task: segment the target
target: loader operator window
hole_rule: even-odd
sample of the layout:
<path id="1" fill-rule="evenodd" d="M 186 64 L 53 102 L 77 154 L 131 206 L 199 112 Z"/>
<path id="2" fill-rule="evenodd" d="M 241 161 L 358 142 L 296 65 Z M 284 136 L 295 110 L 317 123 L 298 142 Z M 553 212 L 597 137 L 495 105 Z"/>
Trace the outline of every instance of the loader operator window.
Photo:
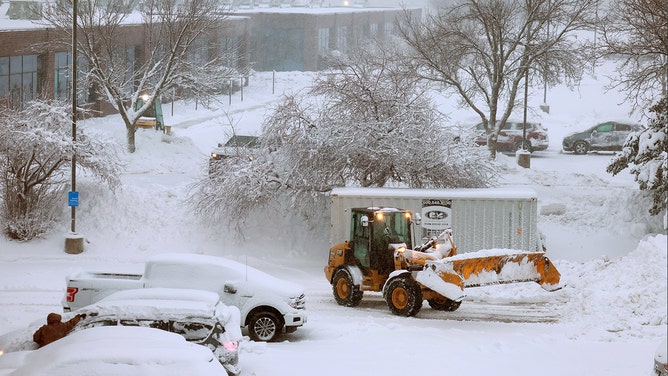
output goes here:
<path id="1" fill-rule="evenodd" d="M 370 267 L 369 258 L 369 238 L 370 226 L 362 226 L 361 218 L 365 214 L 361 213 L 353 213 L 352 231 L 353 237 L 353 251 L 355 259 L 357 259 L 363 267 L 368 268 Z"/>
<path id="2" fill-rule="evenodd" d="M 384 212 L 382 216 L 375 216 L 373 224 L 373 230 L 371 248 L 371 268 L 378 270 L 381 274 L 389 273 L 394 267 L 394 251 L 388 246 L 391 244 L 405 243 L 410 246 L 408 226 L 409 222 L 402 212 Z"/>
<path id="3" fill-rule="evenodd" d="M 392 213 L 386 213 L 382 221 L 376 221 L 376 223 L 380 225 L 377 232 L 385 236 L 388 244 L 406 243 L 406 245 L 410 248 L 411 244 L 409 233 L 409 221 L 403 212 L 396 212 Z"/>

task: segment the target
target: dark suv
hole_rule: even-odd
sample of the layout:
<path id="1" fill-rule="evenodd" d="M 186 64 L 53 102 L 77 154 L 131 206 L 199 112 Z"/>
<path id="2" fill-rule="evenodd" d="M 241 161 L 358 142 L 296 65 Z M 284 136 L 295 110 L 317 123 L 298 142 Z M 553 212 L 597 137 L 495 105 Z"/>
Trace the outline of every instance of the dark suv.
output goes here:
<path id="1" fill-rule="evenodd" d="M 253 158 L 252 149 L 256 149 L 259 145 L 258 137 L 246 135 L 234 135 L 224 144 L 218 144 L 218 147 L 211 152 L 209 162 L 209 176 L 217 175 L 219 169 L 226 159 L 233 158 L 242 158 L 252 160 Z"/>
<path id="2" fill-rule="evenodd" d="M 524 129 L 524 123 L 521 121 L 510 121 L 509 119 L 501 130 L 497 139 L 497 150 L 503 152 L 513 152 L 522 149 L 522 145 Z M 530 152 L 547 150 L 549 144 L 548 130 L 539 123 L 527 122 L 526 127 L 526 149 Z M 487 146 L 487 135 L 483 123 L 476 124 L 475 130 L 477 137 L 475 142 L 481 146 Z"/>
<path id="3" fill-rule="evenodd" d="M 576 154 L 585 154 L 590 151 L 617 151 L 621 150 L 629 134 L 633 132 L 641 131 L 644 127 L 636 124 L 608 121 L 594 126 L 584 131 L 570 134 L 564 137 L 562 143 L 562 150 L 569 152 L 573 152 Z"/>

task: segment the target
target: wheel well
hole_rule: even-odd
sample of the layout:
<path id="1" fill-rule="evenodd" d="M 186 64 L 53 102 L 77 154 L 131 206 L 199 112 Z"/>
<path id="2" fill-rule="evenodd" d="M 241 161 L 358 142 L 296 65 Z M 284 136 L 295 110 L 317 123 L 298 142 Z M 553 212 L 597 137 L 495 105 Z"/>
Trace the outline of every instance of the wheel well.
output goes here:
<path id="1" fill-rule="evenodd" d="M 332 275 L 332 279 L 329 284 L 333 283 L 334 277 L 338 271 L 342 269 L 346 269 L 351 276 L 353 280 L 353 283 L 362 286 L 363 276 L 361 269 L 358 267 L 359 266 L 346 264 L 347 265 L 342 265 L 337 268 Z"/>
<path id="2" fill-rule="evenodd" d="M 409 271 L 405 270 L 394 270 L 388 277 L 388 278 L 383 285 L 381 289 L 383 296 L 385 295 L 385 291 L 390 282 L 395 279 L 400 278 L 407 274 L 411 274 Z"/>
<path id="3" fill-rule="evenodd" d="M 250 311 L 246 317 L 244 324 L 244 326 L 248 326 L 252 317 L 256 314 L 258 313 L 265 312 L 270 312 L 276 315 L 280 321 L 282 326 L 286 325 L 285 324 L 283 315 L 275 308 L 271 306 L 265 306 L 267 305 L 263 306 L 259 306 L 254 308 Z"/>

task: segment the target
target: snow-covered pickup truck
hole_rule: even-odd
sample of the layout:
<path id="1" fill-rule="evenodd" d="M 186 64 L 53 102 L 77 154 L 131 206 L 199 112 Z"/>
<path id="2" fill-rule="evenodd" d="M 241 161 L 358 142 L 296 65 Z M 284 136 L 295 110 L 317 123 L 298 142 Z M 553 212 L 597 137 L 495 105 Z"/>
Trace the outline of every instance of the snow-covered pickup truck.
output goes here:
<path id="1" fill-rule="evenodd" d="M 279 279 L 251 267 L 225 258 L 192 254 L 162 254 L 146 260 L 144 274 L 136 274 L 82 271 L 69 275 L 66 279 L 67 288 L 62 303 L 65 312 L 70 312 L 87 305 L 94 303 L 116 291 L 141 288 L 177 288 L 206 290 L 218 293 L 223 303 L 239 307 L 242 327 L 247 327 L 250 338 L 256 341 L 273 341 L 283 332 L 290 333 L 307 322 L 304 288 L 294 283 Z"/>

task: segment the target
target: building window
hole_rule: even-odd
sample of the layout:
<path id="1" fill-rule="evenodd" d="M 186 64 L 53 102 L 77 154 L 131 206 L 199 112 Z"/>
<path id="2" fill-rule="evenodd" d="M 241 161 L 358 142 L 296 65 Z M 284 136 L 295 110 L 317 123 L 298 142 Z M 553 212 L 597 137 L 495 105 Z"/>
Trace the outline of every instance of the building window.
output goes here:
<path id="1" fill-rule="evenodd" d="M 318 38 L 318 55 L 321 57 L 325 56 L 328 52 L 330 48 L 329 45 L 329 28 L 321 28 L 319 29 Z"/>
<path id="2" fill-rule="evenodd" d="M 221 41 L 222 62 L 225 67 L 237 69 L 238 63 L 240 52 L 240 37 L 223 37 Z"/>
<path id="3" fill-rule="evenodd" d="M 393 22 L 386 22 L 385 25 L 385 35 L 388 36 L 393 34 L 393 30 L 394 26 Z"/>
<path id="4" fill-rule="evenodd" d="M 70 52 L 55 52 L 54 75 L 54 97 L 60 99 L 68 100 L 71 99 L 71 64 L 72 56 Z M 77 84 L 77 103 L 87 103 L 88 101 L 90 92 L 87 85 L 81 85 Z M 83 78 L 88 69 L 88 65 L 83 58 L 78 58 L 77 71 L 78 83 L 83 82 Z"/>
<path id="5" fill-rule="evenodd" d="M 188 61 L 192 63 L 199 64 L 203 65 L 209 62 L 208 55 L 208 45 L 207 40 L 197 39 L 192 42 L 189 48 L 188 53 Z"/>
<path id="6" fill-rule="evenodd" d="M 129 96 L 134 91 L 135 85 L 134 79 L 135 71 L 135 61 L 136 63 L 135 51 L 136 47 L 133 45 L 127 45 L 116 48 L 113 52 L 113 56 L 109 61 L 113 62 L 114 66 L 117 67 L 114 71 L 118 72 L 119 87 L 124 95 Z"/>
<path id="7" fill-rule="evenodd" d="M 347 26 L 340 26 L 337 30 L 337 50 L 341 53 L 346 54 L 347 52 Z"/>
<path id="8" fill-rule="evenodd" d="M 377 37 L 378 33 L 378 24 L 376 23 L 371 23 L 369 26 L 369 34 L 372 39 Z"/>
<path id="9" fill-rule="evenodd" d="M 21 56 L 0 57 L 0 97 L 8 99 L 10 106 L 19 106 L 26 102 L 35 99 L 37 95 L 37 88 L 38 84 L 37 75 L 39 66 L 37 55 L 25 55 Z"/>

